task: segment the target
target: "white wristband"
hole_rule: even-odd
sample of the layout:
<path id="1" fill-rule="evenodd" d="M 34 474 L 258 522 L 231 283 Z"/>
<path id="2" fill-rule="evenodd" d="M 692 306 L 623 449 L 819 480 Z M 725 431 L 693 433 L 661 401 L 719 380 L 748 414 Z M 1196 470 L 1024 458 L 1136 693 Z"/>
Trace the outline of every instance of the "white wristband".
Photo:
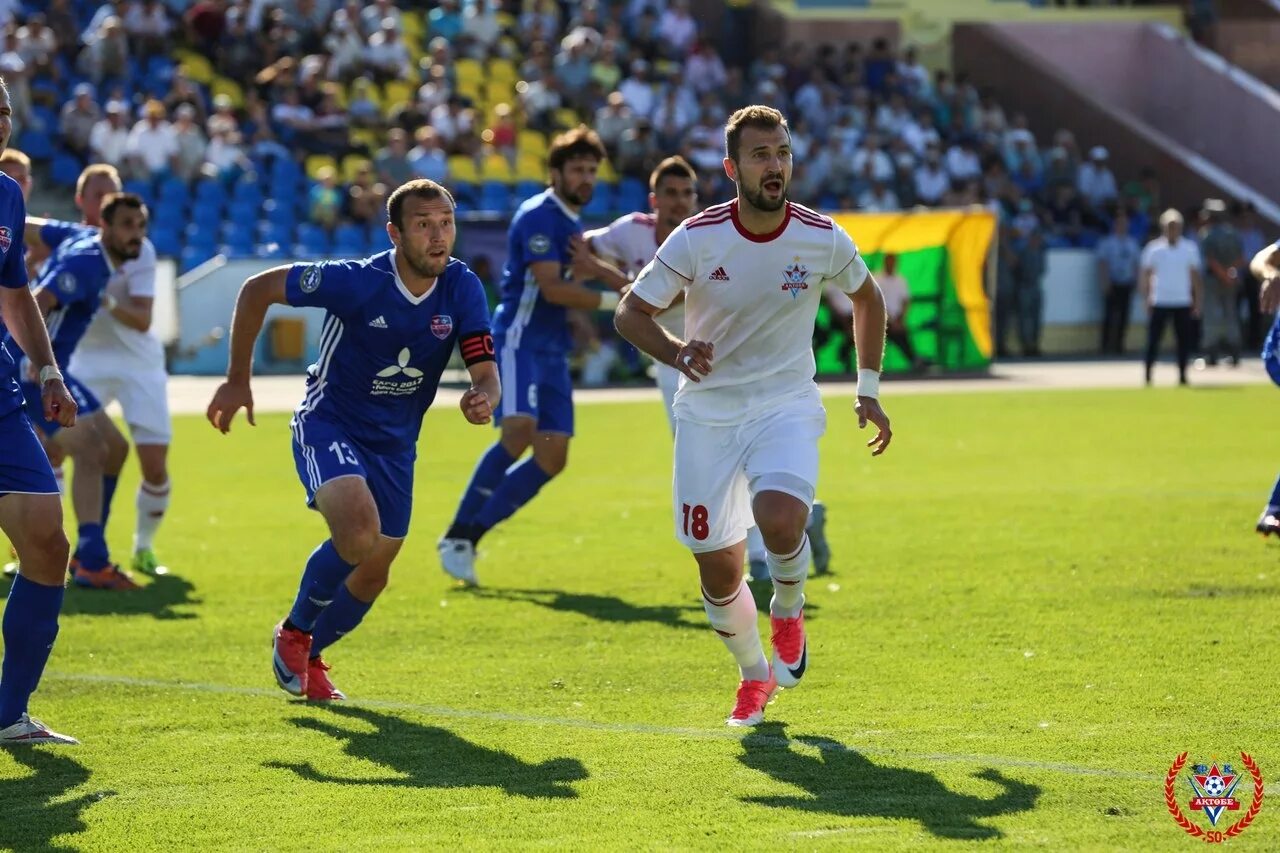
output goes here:
<path id="1" fill-rule="evenodd" d="M 620 301 L 620 294 L 615 291 L 606 291 L 601 294 L 600 301 L 599 310 L 610 311 L 616 309 Z"/>
<path id="2" fill-rule="evenodd" d="M 860 397 L 878 398 L 879 392 L 880 372 L 868 369 L 859 369 L 858 374 L 856 395 Z"/>
<path id="3" fill-rule="evenodd" d="M 103 295 L 103 307 L 109 312 L 113 311 L 118 306 L 119 302 L 118 298 L 113 295 L 108 293 Z"/>
<path id="4" fill-rule="evenodd" d="M 61 381 L 63 380 L 63 376 L 56 365 L 47 365 L 39 370 L 39 381 L 42 386 L 46 383 L 54 379 Z"/>

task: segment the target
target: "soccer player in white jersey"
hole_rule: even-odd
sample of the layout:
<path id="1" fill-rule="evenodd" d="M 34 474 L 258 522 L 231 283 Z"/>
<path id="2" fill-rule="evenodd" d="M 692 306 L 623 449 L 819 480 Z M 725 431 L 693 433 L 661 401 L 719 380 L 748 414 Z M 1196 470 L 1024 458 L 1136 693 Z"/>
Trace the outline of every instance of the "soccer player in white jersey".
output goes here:
<path id="1" fill-rule="evenodd" d="M 868 444 L 877 456 L 890 446 L 891 426 L 877 398 L 886 322 L 883 296 L 849 236 L 833 221 L 785 199 L 793 168 L 789 130 L 780 111 L 753 105 L 735 112 L 726 125 L 724 170 L 737 187 L 737 200 L 709 208 L 673 230 L 620 304 L 614 320 L 619 333 L 643 351 L 684 374 L 675 398 L 674 511 L 677 538 L 690 548 L 698 562 L 706 613 L 739 665 L 742 677 L 728 725 L 756 726 L 777 689 L 798 685 L 808 663 L 803 611 L 810 545 L 804 530 L 818 477 L 818 441 L 825 430 L 826 416 L 816 384 L 811 338 L 823 287 L 830 283 L 851 295 L 860 369 L 855 410 L 862 428 L 869 420 L 879 431 Z M 763 534 L 775 592 L 771 601 L 772 663 L 763 654 L 754 601 L 742 578 L 745 533 L 754 520 Z M 683 336 L 673 336 L 654 319 L 683 292 L 687 316 Z"/>
<path id="2" fill-rule="evenodd" d="M 609 225 L 585 233 L 586 247 L 622 272 L 626 280 L 619 282 L 609 280 L 608 264 L 599 270 L 587 269 L 585 277 L 597 277 L 620 290 L 648 264 L 671 232 L 694 213 L 698 205 L 696 172 L 683 157 L 675 156 L 662 161 L 651 174 L 649 201 L 654 213 L 632 213 L 620 217 Z M 825 535 L 825 506 L 814 500 L 807 526 L 815 570 L 821 575 L 829 570 L 830 552 Z M 747 561 L 752 581 L 770 581 L 763 536 L 754 524 L 747 531 Z M 671 429 L 675 431 L 674 399 L 681 373 L 673 367 L 656 362 L 657 382 L 662 393 Z M 682 294 L 670 307 L 657 315 L 658 324 L 676 338 L 683 338 L 685 322 L 685 312 Z"/>
<path id="3" fill-rule="evenodd" d="M 167 573 L 153 550 L 154 537 L 169 505 L 170 489 L 166 458 L 172 432 L 167 396 L 167 375 L 163 344 L 151 330 L 157 258 L 155 248 L 149 239 L 144 239 L 140 257 L 124 263 L 107 287 L 102 306 L 82 340 L 68 369 L 105 405 L 119 401 L 136 448 L 142 476 L 135 499 L 136 517 L 132 569 L 153 575 Z M 65 241 L 100 229 L 103 198 L 122 189 L 118 170 L 107 164 L 88 165 L 78 179 L 75 201 L 82 213 L 81 224 L 28 217 L 25 236 L 34 253 L 47 253 Z M 104 528 L 109 514 L 117 477 L 109 476 L 104 479 Z M 115 438 L 127 454 L 127 446 L 117 432 Z"/>

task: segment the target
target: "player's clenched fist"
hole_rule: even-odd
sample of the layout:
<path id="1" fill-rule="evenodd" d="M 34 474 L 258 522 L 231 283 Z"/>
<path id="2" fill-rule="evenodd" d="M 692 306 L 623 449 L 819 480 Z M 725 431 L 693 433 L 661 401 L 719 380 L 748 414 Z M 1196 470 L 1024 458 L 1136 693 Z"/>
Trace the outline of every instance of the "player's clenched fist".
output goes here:
<path id="1" fill-rule="evenodd" d="M 488 395 L 484 392 L 475 388 L 470 388 L 463 395 L 460 401 L 460 407 L 467 420 L 472 424 L 481 425 L 489 423 L 492 418 L 493 411 Z"/>
<path id="2" fill-rule="evenodd" d="M 49 421 L 56 421 L 61 427 L 71 427 L 75 425 L 78 407 L 76 402 L 60 378 L 52 378 L 42 385 L 42 401 L 45 419 Z"/>
<path id="3" fill-rule="evenodd" d="M 248 383 L 223 382 L 217 389 L 207 410 L 207 418 L 212 425 L 223 433 L 229 432 L 232 420 L 241 407 L 245 409 L 248 422 L 251 426 L 256 426 L 254 415 L 254 405 L 252 393 Z"/>
<path id="4" fill-rule="evenodd" d="M 684 345 L 678 352 L 674 366 L 693 382 L 701 382 L 700 377 L 709 374 L 712 369 L 711 365 L 714 348 L 712 343 L 703 341 L 691 340 Z"/>

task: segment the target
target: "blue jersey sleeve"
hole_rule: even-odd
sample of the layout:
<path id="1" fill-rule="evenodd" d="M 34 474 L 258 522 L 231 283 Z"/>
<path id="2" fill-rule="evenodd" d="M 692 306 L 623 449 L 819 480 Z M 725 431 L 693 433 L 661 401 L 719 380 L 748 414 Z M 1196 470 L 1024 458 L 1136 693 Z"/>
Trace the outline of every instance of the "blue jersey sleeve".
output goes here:
<path id="1" fill-rule="evenodd" d="M 366 261 L 332 260 L 313 263 L 301 263 L 293 265 L 286 277 L 286 299 L 289 305 L 300 307 L 320 307 L 339 317 L 346 317 L 362 305 L 373 289 L 367 286 L 361 287 L 361 277 L 385 275 L 380 271 L 372 268 Z"/>
<path id="2" fill-rule="evenodd" d="M 517 228 L 520 238 L 526 264 L 548 261 L 566 263 L 570 260 L 568 242 L 562 222 L 563 217 L 556 211 L 548 207 L 542 207 L 530 211 L 520 219 Z"/>
<path id="3" fill-rule="evenodd" d="M 0 285 L 14 289 L 28 287 L 29 281 L 25 260 L 24 231 L 25 223 L 25 205 L 15 183 L 8 219 L 0 223 Z"/>
<path id="4" fill-rule="evenodd" d="M 67 306 L 79 303 L 94 303 L 101 298 L 101 293 L 107 278 L 101 258 L 94 255 L 74 254 L 47 264 L 37 283 L 36 290 L 48 290 L 56 297 L 58 306 Z"/>
<path id="5" fill-rule="evenodd" d="M 454 284 L 457 306 L 458 347 L 465 364 L 469 366 L 485 361 L 495 361 L 495 351 L 491 330 L 487 296 L 480 280 L 469 268 L 462 266 L 462 270 Z"/>
<path id="6" fill-rule="evenodd" d="M 61 244 L 68 239 L 80 236 L 85 232 L 86 227 L 72 222 L 58 220 L 48 220 L 40 229 L 39 233 L 40 239 L 50 250 L 54 250 Z"/>

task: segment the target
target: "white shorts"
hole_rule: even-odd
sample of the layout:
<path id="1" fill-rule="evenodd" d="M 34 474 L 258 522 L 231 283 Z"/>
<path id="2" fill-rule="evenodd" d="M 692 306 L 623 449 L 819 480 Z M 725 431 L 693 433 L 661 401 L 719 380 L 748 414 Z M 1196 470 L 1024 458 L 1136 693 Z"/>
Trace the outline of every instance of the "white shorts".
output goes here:
<path id="1" fill-rule="evenodd" d="M 748 528 L 754 526 L 752 499 L 761 491 L 775 491 L 792 495 L 812 508 L 819 470 L 818 443 L 826 428 L 826 414 L 815 388 L 814 392 L 743 425 L 711 426 L 677 418 L 675 443 L 674 510 L 677 539 L 696 553 L 714 551 L 744 540 Z"/>
<path id="2" fill-rule="evenodd" d="M 655 364 L 657 384 L 662 393 L 666 412 L 673 433 L 676 427 L 676 421 L 673 408 L 675 395 L 682 375 L 676 368 L 660 363 Z"/>
<path id="3" fill-rule="evenodd" d="M 172 429 L 167 394 L 167 373 L 162 369 L 148 368 L 144 370 L 104 370 L 90 366 L 94 361 L 82 360 L 74 374 L 98 397 L 104 407 L 113 401 L 118 401 L 122 409 L 134 443 L 138 445 L 167 445 L 171 443 Z"/>

